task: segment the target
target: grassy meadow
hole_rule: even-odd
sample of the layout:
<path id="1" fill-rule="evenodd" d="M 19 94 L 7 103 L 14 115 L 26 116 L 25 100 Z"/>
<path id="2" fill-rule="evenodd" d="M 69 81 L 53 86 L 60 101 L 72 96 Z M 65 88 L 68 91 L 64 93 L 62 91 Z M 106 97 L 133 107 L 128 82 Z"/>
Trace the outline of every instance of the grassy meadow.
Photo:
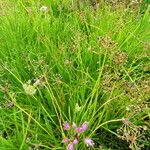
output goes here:
<path id="1" fill-rule="evenodd" d="M 97 1 L 97 3 L 74 0 L 0 0 L 0 150 L 87 150 L 150 150 L 150 61 L 150 8 L 147 3 L 150 1 L 114 2 Z"/>

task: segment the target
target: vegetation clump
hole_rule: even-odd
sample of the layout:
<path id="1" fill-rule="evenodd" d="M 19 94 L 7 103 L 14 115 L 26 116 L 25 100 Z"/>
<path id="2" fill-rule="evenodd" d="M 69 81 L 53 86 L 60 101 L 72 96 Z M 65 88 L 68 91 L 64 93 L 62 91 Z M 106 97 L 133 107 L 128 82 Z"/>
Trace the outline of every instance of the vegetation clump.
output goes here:
<path id="1" fill-rule="evenodd" d="M 85 150 L 89 149 L 100 150 L 146 150 L 150 149 L 150 105 L 149 101 L 150 97 L 150 43 L 149 45 L 150 29 L 149 6 L 148 1 L 118 1 L 107 1 L 103 0 L 99 1 L 59 0 L 55 1 L 42 0 L 0 0 L 0 100 L 0 150 L 46 150 L 50 149 L 54 150 L 58 149 L 77 150 Z"/>

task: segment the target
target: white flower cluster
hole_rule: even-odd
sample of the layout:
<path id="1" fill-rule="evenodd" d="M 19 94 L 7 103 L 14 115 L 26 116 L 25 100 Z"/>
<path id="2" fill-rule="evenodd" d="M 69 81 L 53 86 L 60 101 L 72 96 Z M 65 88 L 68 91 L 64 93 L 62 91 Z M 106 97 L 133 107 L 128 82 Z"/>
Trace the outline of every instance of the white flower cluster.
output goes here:
<path id="1" fill-rule="evenodd" d="M 23 88 L 25 92 L 27 95 L 31 95 L 31 96 L 35 94 L 37 90 L 36 88 L 39 86 L 40 87 L 41 87 L 45 86 L 45 82 L 41 79 L 43 78 L 41 78 L 36 80 L 35 81 L 32 85 L 31 80 L 30 80 L 26 83 L 23 84 Z"/>
<path id="2" fill-rule="evenodd" d="M 48 7 L 46 6 L 42 6 L 40 9 L 40 11 L 44 12 L 48 10 Z"/>
<path id="3" fill-rule="evenodd" d="M 24 88 L 26 94 L 30 95 L 34 95 L 36 93 L 36 89 L 34 85 L 31 85 L 31 81 L 29 80 L 28 82 L 23 84 L 23 88 Z"/>

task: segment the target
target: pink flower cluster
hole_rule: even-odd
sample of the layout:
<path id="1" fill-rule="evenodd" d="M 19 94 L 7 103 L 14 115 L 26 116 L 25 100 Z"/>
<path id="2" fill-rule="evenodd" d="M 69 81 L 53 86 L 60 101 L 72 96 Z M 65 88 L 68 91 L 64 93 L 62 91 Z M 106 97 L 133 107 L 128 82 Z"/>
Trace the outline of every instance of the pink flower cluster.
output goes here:
<path id="1" fill-rule="evenodd" d="M 69 138 L 67 137 L 62 140 L 62 143 L 66 143 L 67 145 L 67 150 L 74 150 L 75 145 L 79 143 L 80 135 L 81 133 L 85 132 L 88 128 L 88 123 L 86 122 L 84 122 L 79 128 L 74 122 L 72 126 L 67 122 L 66 121 L 63 125 L 63 129 L 67 131 L 71 130 L 72 128 L 74 132 L 74 133 L 73 137 Z M 87 147 L 93 147 L 94 145 L 94 143 L 92 139 L 87 137 L 83 139 L 85 140 L 84 141 Z"/>

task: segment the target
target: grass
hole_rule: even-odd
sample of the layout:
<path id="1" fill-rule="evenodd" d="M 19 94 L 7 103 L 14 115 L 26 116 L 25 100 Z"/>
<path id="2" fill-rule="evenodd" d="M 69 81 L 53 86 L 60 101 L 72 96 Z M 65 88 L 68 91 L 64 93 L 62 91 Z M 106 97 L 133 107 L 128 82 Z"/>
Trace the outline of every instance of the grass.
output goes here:
<path id="1" fill-rule="evenodd" d="M 146 9 L 143 4 L 145 12 L 141 13 L 140 9 L 133 10 L 132 8 L 123 9 L 121 5 L 117 5 L 117 9 L 112 11 L 111 7 L 106 5 L 96 10 L 85 4 L 79 6 L 73 1 L 39 1 L 25 0 L 11 1 L 5 0 L 0 2 L 0 70 L 0 132 L 0 150 L 31 150 L 66 149 L 66 144 L 62 144 L 62 139 L 68 134 L 63 128 L 63 123 L 67 120 L 71 125 L 74 121 L 78 126 L 87 121 L 89 125 L 88 130 L 82 134 L 82 137 L 91 137 L 95 143 L 94 148 L 87 148 L 82 139 L 75 148 L 80 150 L 93 149 L 100 149 L 99 144 L 105 150 L 125 150 L 129 149 L 136 150 L 141 149 L 148 150 L 150 147 L 149 141 L 150 135 L 149 123 L 150 111 L 149 107 L 150 79 L 149 72 L 150 27 L 149 8 Z M 40 11 L 42 4 L 48 7 L 47 11 Z"/>

